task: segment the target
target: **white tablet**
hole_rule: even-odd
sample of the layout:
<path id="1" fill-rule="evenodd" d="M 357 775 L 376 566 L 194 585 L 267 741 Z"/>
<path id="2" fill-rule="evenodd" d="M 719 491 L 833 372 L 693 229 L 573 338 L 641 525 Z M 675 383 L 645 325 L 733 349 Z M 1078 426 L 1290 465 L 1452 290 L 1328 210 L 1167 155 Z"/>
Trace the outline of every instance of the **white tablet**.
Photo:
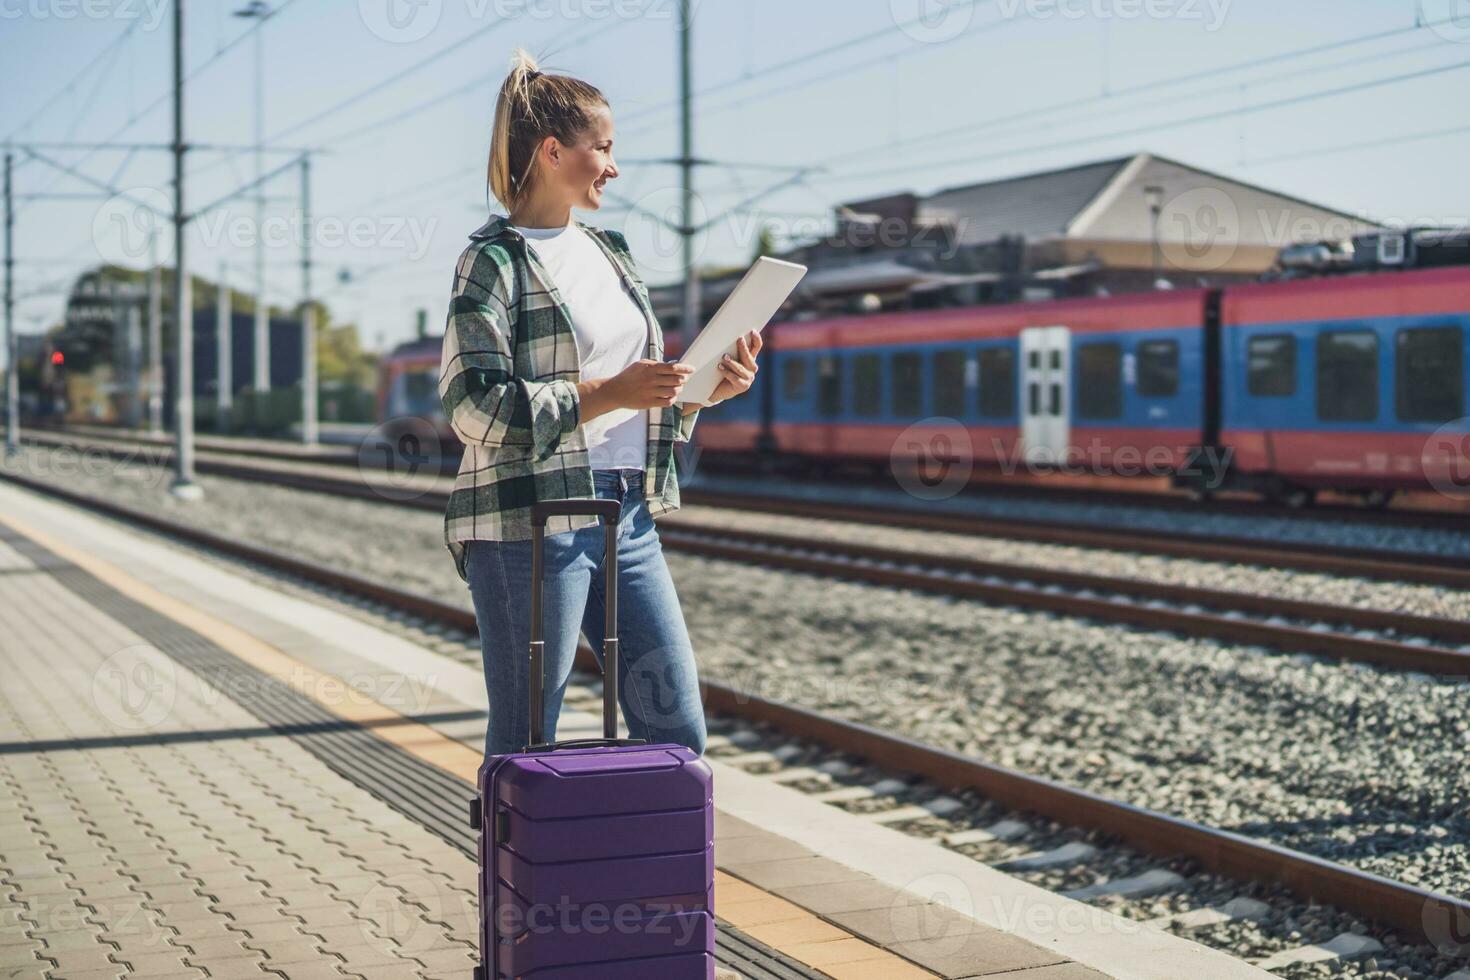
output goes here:
<path id="1" fill-rule="evenodd" d="M 748 332 L 762 330 L 806 273 L 807 266 L 763 256 L 751 266 L 708 323 L 678 361 L 696 368 L 686 381 L 675 403 L 702 403 L 708 400 L 721 380 L 718 364 L 723 353 L 736 356 L 736 341 Z"/>

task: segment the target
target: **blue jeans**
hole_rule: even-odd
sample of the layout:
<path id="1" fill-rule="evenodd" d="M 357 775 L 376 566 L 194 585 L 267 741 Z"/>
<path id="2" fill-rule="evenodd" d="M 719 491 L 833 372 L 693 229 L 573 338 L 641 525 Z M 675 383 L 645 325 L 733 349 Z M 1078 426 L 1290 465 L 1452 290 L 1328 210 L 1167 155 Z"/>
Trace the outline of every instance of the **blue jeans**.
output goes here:
<path id="1" fill-rule="evenodd" d="M 706 732 L 695 659 L 678 600 L 644 496 L 641 469 L 593 470 L 595 496 L 621 500 L 617 555 L 620 712 L 631 736 L 655 743 L 679 743 L 703 754 Z M 468 579 L 478 622 L 489 702 L 486 754 L 518 753 L 528 742 L 531 540 L 473 540 L 466 543 Z M 543 597 L 545 653 L 545 737 L 553 740 L 565 689 L 572 668 L 580 629 L 602 663 L 604 631 L 605 543 L 601 519 L 592 526 L 545 536 Z"/>

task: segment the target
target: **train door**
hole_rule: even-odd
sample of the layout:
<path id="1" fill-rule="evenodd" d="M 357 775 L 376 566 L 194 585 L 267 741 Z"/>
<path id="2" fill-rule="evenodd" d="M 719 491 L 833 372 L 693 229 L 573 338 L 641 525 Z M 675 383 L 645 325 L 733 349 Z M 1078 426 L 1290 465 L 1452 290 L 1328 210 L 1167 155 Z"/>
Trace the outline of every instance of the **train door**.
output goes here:
<path id="1" fill-rule="evenodd" d="M 1022 360 L 1021 433 L 1024 456 L 1027 462 L 1050 463 L 1064 461 L 1069 439 L 1069 404 L 1070 334 L 1066 326 L 1023 328 L 1020 338 Z"/>

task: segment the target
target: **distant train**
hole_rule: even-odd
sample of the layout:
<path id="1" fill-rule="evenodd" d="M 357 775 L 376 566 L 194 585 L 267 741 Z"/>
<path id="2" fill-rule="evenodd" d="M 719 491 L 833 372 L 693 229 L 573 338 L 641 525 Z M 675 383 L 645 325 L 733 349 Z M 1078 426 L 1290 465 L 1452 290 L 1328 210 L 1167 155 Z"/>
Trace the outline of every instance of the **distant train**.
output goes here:
<path id="1" fill-rule="evenodd" d="M 1434 435 L 1466 416 L 1467 338 L 1470 334 L 1470 267 L 1454 266 L 1291 279 L 1242 286 L 784 321 L 766 327 L 761 370 L 749 394 L 703 411 L 697 441 L 705 452 L 743 455 L 766 463 L 865 464 L 877 469 L 916 469 L 958 459 L 989 480 L 999 473 L 1086 473 L 1106 476 L 1154 474 L 1199 494 L 1242 488 L 1297 507 L 1310 503 L 1321 489 L 1344 491 L 1380 507 L 1397 491 L 1426 489 L 1454 476 L 1455 458 Z M 424 385 L 408 379 L 415 363 L 407 352 L 384 369 L 405 392 Z M 438 342 L 419 362 L 437 379 Z"/>
<path id="2" fill-rule="evenodd" d="M 442 336 L 422 336 L 398 346 L 384 357 L 380 365 L 377 392 L 377 416 L 385 437 L 395 442 L 404 433 L 411 432 L 436 441 L 438 445 L 424 448 L 453 452 L 459 451 L 459 440 L 454 434 L 443 411 L 438 391 L 439 366 L 442 354 Z"/>

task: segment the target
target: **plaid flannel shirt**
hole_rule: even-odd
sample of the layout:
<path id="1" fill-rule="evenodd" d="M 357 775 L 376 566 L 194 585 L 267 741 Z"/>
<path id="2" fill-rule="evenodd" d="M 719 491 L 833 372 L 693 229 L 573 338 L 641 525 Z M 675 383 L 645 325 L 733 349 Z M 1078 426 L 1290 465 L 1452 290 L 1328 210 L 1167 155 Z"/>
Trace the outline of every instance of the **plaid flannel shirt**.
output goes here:
<path id="1" fill-rule="evenodd" d="M 446 416 L 465 451 L 445 514 L 445 540 L 461 579 L 467 581 L 465 540 L 514 540 L 531 538 L 531 506 L 539 500 L 594 496 L 591 468 L 580 417 L 580 356 L 570 315 L 547 271 L 505 215 L 495 215 L 473 234 L 457 263 L 444 337 L 438 391 Z M 698 413 L 675 406 L 648 409 L 648 450 L 643 472 L 647 507 L 654 518 L 679 507 L 673 443 L 689 441 Z M 663 334 L 623 235 L 577 222 L 605 252 L 648 321 L 647 358 L 663 360 Z M 599 519 L 561 516 L 548 519 L 547 534 L 593 526 Z"/>

